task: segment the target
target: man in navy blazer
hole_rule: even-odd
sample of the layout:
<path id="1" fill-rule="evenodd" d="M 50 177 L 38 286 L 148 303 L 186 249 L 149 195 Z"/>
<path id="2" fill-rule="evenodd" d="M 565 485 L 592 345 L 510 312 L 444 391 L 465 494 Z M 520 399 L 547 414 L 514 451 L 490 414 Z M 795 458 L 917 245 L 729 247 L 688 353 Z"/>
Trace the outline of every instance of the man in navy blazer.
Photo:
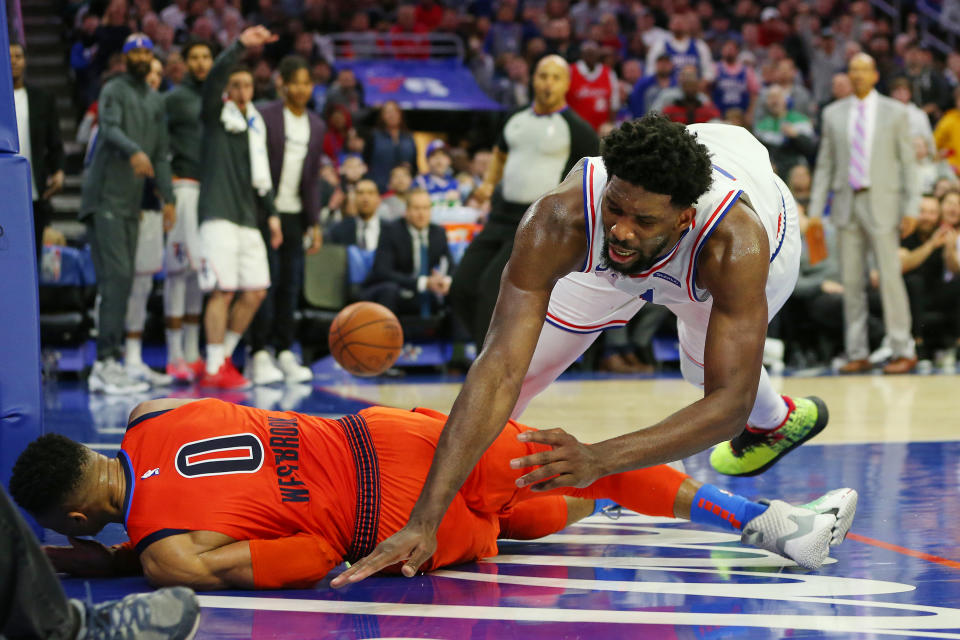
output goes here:
<path id="1" fill-rule="evenodd" d="M 372 270 L 360 298 L 383 304 L 399 315 L 418 314 L 426 317 L 437 312 L 444 304 L 450 285 L 451 255 L 443 227 L 430 223 L 431 201 L 429 194 L 424 189 L 413 189 L 408 195 L 407 209 L 404 219 L 382 224 Z"/>
<path id="2" fill-rule="evenodd" d="M 320 117 L 306 108 L 314 89 L 307 62 L 298 56 L 290 56 L 280 61 L 279 70 L 282 81 L 282 99 L 258 108 L 267 129 L 267 148 L 271 175 L 276 195 L 274 203 L 280 218 L 283 243 L 274 251 L 267 242 L 272 285 L 251 326 L 251 347 L 254 353 L 250 375 L 255 385 L 282 381 L 301 382 L 312 379 L 312 372 L 300 364 L 290 349 L 294 339 L 294 312 L 298 305 L 304 271 L 304 235 L 310 239 L 308 253 L 314 253 L 322 246 L 322 238 L 319 223 L 319 205 L 318 180 L 321 161 L 324 126 Z M 265 238 L 270 239 L 265 219 L 261 226 Z M 276 364 L 271 358 L 268 347 L 272 347 L 276 354 Z"/>

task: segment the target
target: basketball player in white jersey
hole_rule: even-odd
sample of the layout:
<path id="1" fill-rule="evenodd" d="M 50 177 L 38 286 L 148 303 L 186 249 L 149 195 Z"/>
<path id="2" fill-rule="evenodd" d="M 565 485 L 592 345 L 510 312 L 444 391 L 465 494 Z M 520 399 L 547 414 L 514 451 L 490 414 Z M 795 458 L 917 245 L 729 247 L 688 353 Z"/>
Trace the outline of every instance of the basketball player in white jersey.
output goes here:
<path id="1" fill-rule="evenodd" d="M 782 398 L 774 390 L 761 363 L 767 325 L 792 292 L 798 275 L 800 248 L 796 206 L 787 187 L 775 175 L 764 147 L 743 128 L 716 124 L 681 126 L 655 114 L 625 124 L 604 139 L 601 158 L 585 158 L 563 183 L 534 202 L 519 225 L 512 254 L 503 274 L 498 302 L 483 349 L 468 374 L 437 447 L 430 473 L 406 527 L 379 545 L 372 554 L 349 569 L 337 583 L 354 582 L 390 564 L 405 560 L 404 574 L 410 576 L 436 549 L 435 533 L 452 498 L 485 449 L 497 437 L 509 417 L 519 415 L 533 396 L 547 386 L 592 343 L 600 330 L 625 324 L 647 301 L 666 305 L 677 316 L 683 378 L 703 388 L 704 398 L 644 429 L 586 446 L 559 428 L 519 437 L 553 446 L 552 450 L 511 461 L 513 468 L 539 467 L 516 481 L 542 491 L 562 486 L 587 487 L 601 476 L 678 460 L 717 444 L 710 461 L 716 470 L 729 475 L 755 475 L 825 427 L 828 413 L 819 398 Z"/>

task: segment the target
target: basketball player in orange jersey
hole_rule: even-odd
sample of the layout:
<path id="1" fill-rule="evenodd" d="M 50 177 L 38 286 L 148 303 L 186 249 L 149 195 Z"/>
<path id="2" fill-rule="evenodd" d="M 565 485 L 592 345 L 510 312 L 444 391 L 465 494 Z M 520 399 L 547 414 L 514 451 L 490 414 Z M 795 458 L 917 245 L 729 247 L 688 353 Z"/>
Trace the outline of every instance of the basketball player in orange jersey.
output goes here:
<path id="1" fill-rule="evenodd" d="M 12 497 L 43 525 L 70 536 L 94 535 L 110 522 L 124 523 L 131 542 L 111 551 L 95 542 L 73 540 L 74 547 L 52 548 L 48 552 L 58 570 L 81 574 L 107 575 L 141 567 L 154 585 L 187 585 L 197 589 L 303 587 L 313 585 L 344 560 L 357 561 L 403 525 L 423 485 L 446 416 L 433 411 L 373 407 L 335 421 L 297 413 L 266 411 L 216 400 L 159 399 L 141 403 L 133 412 L 117 458 L 108 459 L 60 435 L 46 435 L 31 444 L 16 462 L 10 486 Z M 711 504 L 691 505 L 692 496 L 706 487 L 670 467 L 662 466 L 610 476 L 585 489 L 563 489 L 544 496 L 515 486 L 521 472 L 510 467 L 510 459 L 544 450 L 545 446 L 520 442 L 516 435 L 533 429 L 510 421 L 464 483 L 439 527 L 440 550 L 423 565 L 424 571 L 496 555 L 498 537 L 531 539 L 555 532 L 593 511 L 593 499 L 610 498 L 635 511 L 656 516 L 690 518 L 742 533 L 744 542 L 786 556 L 807 568 L 819 568 L 832 544 L 840 543 L 851 523 L 856 505 L 856 492 L 840 489 L 803 508 L 777 501 L 764 505 L 719 492 Z M 800 522 L 806 533 L 783 543 L 772 532 L 783 529 L 788 518 Z"/>

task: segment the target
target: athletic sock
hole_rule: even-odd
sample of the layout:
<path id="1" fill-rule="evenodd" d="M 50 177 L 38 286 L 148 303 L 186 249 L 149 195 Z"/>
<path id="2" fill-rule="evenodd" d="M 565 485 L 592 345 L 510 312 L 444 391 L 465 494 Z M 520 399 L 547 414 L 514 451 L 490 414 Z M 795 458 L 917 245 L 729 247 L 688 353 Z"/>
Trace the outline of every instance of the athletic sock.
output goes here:
<path id="1" fill-rule="evenodd" d="M 125 364 L 128 366 L 143 364 L 141 350 L 141 339 L 139 338 L 127 337 L 125 344 Z"/>
<path id="2" fill-rule="evenodd" d="M 225 361 L 225 347 L 223 343 L 215 344 L 208 343 L 206 347 L 207 356 L 206 361 L 206 370 L 208 375 L 216 375 L 219 370 Z"/>
<path id="3" fill-rule="evenodd" d="M 779 401 L 766 414 L 766 419 L 754 421 L 756 410 L 752 414 L 747 426 L 748 430 L 755 432 L 763 432 L 774 431 L 784 425 L 795 408 L 795 403 L 787 396 L 780 396 Z"/>
<path id="4" fill-rule="evenodd" d="M 234 351 L 242 338 L 242 334 L 227 329 L 224 342 L 225 350 L 225 357 L 232 357 Z"/>
<path id="5" fill-rule="evenodd" d="M 173 362 L 177 360 L 184 359 L 183 342 L 183 329 L 166 329 L 165 333 L 167 350 L 167 359 L 168 363 Z"/>
<path id="6" fill-rule="evenodd" d="M 695 495 L 691 507 L 690 521 L 739 532 L 744 525 L 766 511 L 767 505 L 760 504 L 730 493 L 710 484 L 703 484 Z"/>
<path id="7" fill-rule="evenodd" d="M 200 358 L 199 345 L 200 324 L 196 323 L 191 323 L 183 322 L 183 357 L 188 362 L 194 362 Z"/>

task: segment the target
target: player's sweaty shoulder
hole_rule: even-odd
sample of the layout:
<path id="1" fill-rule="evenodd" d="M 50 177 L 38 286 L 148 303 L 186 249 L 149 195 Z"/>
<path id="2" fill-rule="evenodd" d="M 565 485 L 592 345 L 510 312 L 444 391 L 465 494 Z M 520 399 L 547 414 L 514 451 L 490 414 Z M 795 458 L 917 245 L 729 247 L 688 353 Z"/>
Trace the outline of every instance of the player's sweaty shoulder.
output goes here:
<path id="1" fill-rule="evenodd" d="M 585 248 L 586 236 L 583 207 L 582 164 L 577 166 L 566 177 L 561 184 L 542 195 L 529 209 L 521 221 L 517 237 L 518 242 L 524 236 L 538 244 L 547 243 L 556 251 L 563 252 L 567 249 L 578 253 Z"/>
<path id="2" fill-rule="evenodd" d="M 733 272 L 743 269 L 763 268 L 765 274 L 770 252 L 767 234 L 758 216 L 748 202 L 741 200 L 729 211 L 705 245 L 698 261 L 698 284 L 710 289 L 711 282 L 728 281 Z"/>

